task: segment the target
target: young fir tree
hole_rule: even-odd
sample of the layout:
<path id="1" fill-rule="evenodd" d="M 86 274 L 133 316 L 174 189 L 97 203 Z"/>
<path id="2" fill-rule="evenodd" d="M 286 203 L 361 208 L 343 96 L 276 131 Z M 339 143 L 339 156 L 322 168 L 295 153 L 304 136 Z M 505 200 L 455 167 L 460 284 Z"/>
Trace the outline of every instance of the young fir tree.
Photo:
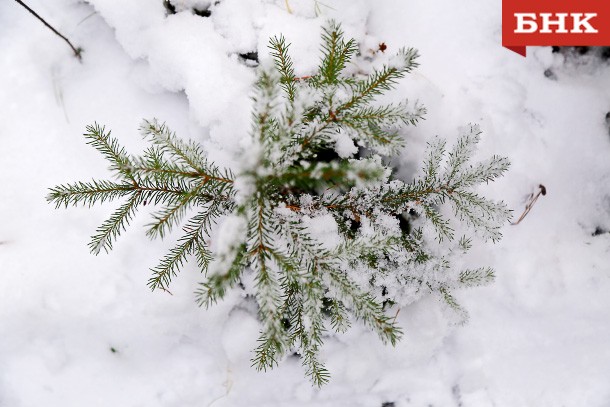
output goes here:
<path id="1" fill-rule="evenodd" d="M 260 69 L 253 99 L 252 131 L 254 160 L 235 174 L 208 161 L 199 143 L 181 141 L 164 124 L 146 120 L 140 129 L 151 145 L 141 156 L 130 156 L 101 125 L 87 126 L 86 139 L 109 160 L 116 180 L 82 182 L 54 187 L 47 199 L 58 206 L 87 205 L 123 198 L 124 203 L 97 230 L 90 243 L 92 252 L 108 251 L 140 207 L 146 203 L 160 206 L 147 233 L 152 237 L 161 237 L 180 224 L 185 234 L 153 270 L 149 284 L 152 289 L 166 289 L 188 259 L 194 258 L 205 276 L 196 293 L 198 302 L 206 307 L 218 301 L 247 274 L 254 282 L 252 289 L 261 323 L 259 343 L 252 361 L 258 370 L 275 366 L 288 352 L 297 352 L 314 384 L 324 384 L 330 376 L 318 357 L 327 331 L 345 332 L 356 319 L 375 332 L 383 342 L 395 344 L 402 332 L 395 322 L 396 310 L 389 314 L 386 308 L 394 304 L 404 305 L 422 293 L 435 293 L 454 309 L 463 312 L 451 294 L 454 287 L 479 285 L 491 281 L 494 273 L 489 268 L 455 271 L 450 265 L 451 253 L 469 248 L 470 239 L 456 239 L 452 249 L 438 243 L 454 241 L 454 226 L 442 209 L 449 205 L 455 218 L 485 238 L 495 241 L 500 238 L 499 228 L 510 215 L 504 204 L 487 200 L 475 193 L 475 187 L 501 176 L 508 166 L 507 159 L 496 156 L 474 165 L 470 163 L 480 132 L 476 125 L 464 129 L 456 145 L 449 150 L 441 139 L 430 142 L 421 177 L 409 183 L 396 178 L 381 158 L 390 156 L 404 147 L 400 127 L 417 123 L 425 109 L 405 103 L 383 105 L 374 101 L 416 66 L 417 51 L 404 48 L 384 66 L 363 78 L 346 74 L 348 64 L 358 51 L 355 40 L 345 40 L 339 26 L 331 23 L 323 32 L 322 57 L 317 71 L 306 77 L 296 77 L 284 37 L 273 38 L 269 45 L 275 65 Z M 367 148 L 368 156 L 357 155 L 358 146 Z"/>

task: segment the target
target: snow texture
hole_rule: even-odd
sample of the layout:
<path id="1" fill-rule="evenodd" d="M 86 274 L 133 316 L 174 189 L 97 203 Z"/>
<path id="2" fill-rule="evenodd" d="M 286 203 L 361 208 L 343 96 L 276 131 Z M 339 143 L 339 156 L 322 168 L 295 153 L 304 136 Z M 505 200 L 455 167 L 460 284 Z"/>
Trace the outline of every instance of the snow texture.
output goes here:
<path id="1" fill-rule="evenodd" d="M 501 2 L 394 0 L 374 3 L 363 0 L 225 0 L 214 2 L 176 0 L 177 14 L 168 15 L 161 1 L 59 0 L 52 2 L 32 0 L 27 3 L 86 51 L 80 64 L 63 43 L 15 2 L 0 3 L 0 141 L 0 269 L 0 407 L 48 406 L 351 406 L 568 406 L 606 407 L 610 405 L 610 138 L 606 115 L 610 108 L 610 64 L 599 60 L 577 65 L 547 48 L 532 48 L 526 60 L 501 47 Z M 109 255 L 93 256 L 87 251 L 86 240 L 113 208 L 55 210 L 43 200 L 50 186 L 86 177 L 105 177 L 104 161 L 81 138 L 86 124 L 103 123 L 133 152 L 144 146 L 136 131 L 142 118 L 159 118 L 182 136 L 202 141 L 211 159 L 221 166 L 249 166 L 251 87 L 256 71 L 239 55 L 257 51 L 262 64 L 266 59 L 268 37 L 283 33 L 290 43 L 297 75 L 307 75 L 317 66 L 320 28 L 329 17 L 341 21 L 348 37 L 358 39 L 363 55 L 375 53 L 382 42 L 390 55 L 405 45 L 419 49 L 421 67 L 399 84 L 398 96 L 420 101 L 428 108 L 427 120 L 409 130 L 407 145 L 398 163 L 406 177 L 418 169 L 426 145 L 436 134 L 453 139 L 457 128 L 471 122 L 479 123 L 483 132 L 479 155 L 506 154 L 513 164 L 507 176 L 485 188 L 488 197 L 506 200 L 519 217 L 529 197 L 542 183 L 548 191 L 518 226 L 505 226 L 501 243 L 475 246 L 462 266 L 487 264 L 495 268 L 498 280 L 489 286 L 456 292 L 459 301 L 471 314 L 466 326 L 453 326 L 440 301 L 426 296 L 402 309 L 396 318 L 406 335 L 395 348 L 383 346 L 373 334 L 356 325 L 345 336 L 328 338 L 322 355 L 333 376 L 330 385 L 315 390 L 304 377 L 297 357 L 264 374 L 253 370 L 249 361 L 259 329 L 253 302 L 236 291 L 208 311 L 197 308 L 192 291 L 200 276 L 194 264 L 185 269 L 168 292 L 147 290 L 148 270 L 173 243 L 145 240 L 143 213 Z M 308 225 L 323 234 L 337 225 L 320 216 Z M 355 148 L 338 136 L 337 147 L 342 156 L 353 154 Z M 239 222 L 228 221 L 225 237 L 240 231 Z M 210 6 L 210 17 L 193 14 L 192 8 Z M 224 249 L 232 243 L 224 240 L 215 244 Z M 397 226 L 387 222 L 389 233 Z"/>

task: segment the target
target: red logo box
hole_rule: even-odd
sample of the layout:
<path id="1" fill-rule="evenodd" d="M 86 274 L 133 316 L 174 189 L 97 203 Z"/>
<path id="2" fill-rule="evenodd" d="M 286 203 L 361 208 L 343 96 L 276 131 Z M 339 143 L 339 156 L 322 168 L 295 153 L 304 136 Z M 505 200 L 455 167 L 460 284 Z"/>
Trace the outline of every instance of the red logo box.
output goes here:
<path id="1" fill-rule="evenodd" d="M 502 45 L 526 57 L 526 46 L 610 46 L 610 0 L 502 0 Z"/>

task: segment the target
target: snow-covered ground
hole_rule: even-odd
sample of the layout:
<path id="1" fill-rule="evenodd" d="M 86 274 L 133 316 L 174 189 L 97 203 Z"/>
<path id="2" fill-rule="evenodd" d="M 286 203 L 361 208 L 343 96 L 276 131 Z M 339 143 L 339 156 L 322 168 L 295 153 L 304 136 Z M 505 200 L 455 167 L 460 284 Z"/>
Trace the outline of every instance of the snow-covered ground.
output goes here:
<path id="1" fill-rule="evenodd" d="M 610 63 L 599 60 L 568 60 L 546 48 L 531 48 L 527 60 L 501 47 L 501 1 L 347 0 L 223 0 L 212 6 L 210 18 L 191 14 L 191 6 L 206 7 L 207 1 L 175 0 L 179 13 L 167 16 L 161 0 L 58 0 L 51 2 L 31 0 L 30 5 L 86 51 L 80 64 L 64 43 L 13 1 L 0 3 L 0 407 L 135 406 L 365 406 L 369 407 L 610 406 L 610 232 L 610 135 L 606 115 L 610 108 Z M 255 50 L 264 59 L 268 37 L 282 33 L 290 40 L 298 74 L 307 74 L 317 64 L 320 24 L 333 17 L 368 50 L 383 42 L 391 53 L 404 45 L 419 48 L 421 68 L 399 85 L 399 94 L 422 101 L 428 109 L 427 120 L 410 132 L 409 149 L 402 160 L 418 166 L 425 143 L 437 134 L 452 139 L 458 127 L 476 121 L 484 131 L 480 155 L 508 155 L 513 164 L 506 177 L 484 188 L 487 196 L 505 200 L 519 216 L 528 198 L 542 183 L 548 191 L 519 226 L 506 225 L 502 242 L 475 248 L 477 262 L 495 267 L 498 278 L 493 285 L 455 293 L 471 314 L 467 326 L 453 326 L 437 300 L 428 297 L 402 310 L 397 318 L 407 334 L 395 348 L 384 347 L 373 334 L 356 325 L 348 334 L 327 340 L 322 354 L 333 376 L 330 385 L 316 389 L 304 378 L 298 358 L 289 358 L 272 371 L 260 374 L 248 365 L 259 329 L 253 311 L 237 292 L 207 312 L 194 304 L 192 291 L 200 276 L 191 265 L 173 282 L 172 295 L 147 289 L 148 271 L 171 245 L 171 241 L 149 241 L 144 234 L 145 215 L 137 218 L 110 255 L 91 256 L 85 243 L 113 206 L 58 211 L 44 201 L 48 188 L 61 183 L 107 175 L 103 159 L 82 140 L 84 127 L 96 121 L 106 125 L 133 152 L 144 146 L 137 129 L 142 118 L 160 118 L 182 136 L 203 142 L 211 157 L 222 165 L 234 165 L 250 119 L 249 89 L 256 72 L 238 56 Z"/>

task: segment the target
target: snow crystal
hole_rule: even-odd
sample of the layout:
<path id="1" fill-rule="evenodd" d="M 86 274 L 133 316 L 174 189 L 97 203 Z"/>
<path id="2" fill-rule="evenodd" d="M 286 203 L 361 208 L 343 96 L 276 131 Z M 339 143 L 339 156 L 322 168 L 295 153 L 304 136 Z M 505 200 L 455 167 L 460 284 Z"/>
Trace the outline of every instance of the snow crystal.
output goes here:
<path id="1" fill-rule="evenodd" d="M 384 234 L 391 235 L 400 236 L 401 233 L 399 225 L 399 221 L 397 217 L 388 215 L 384 213 L 375 213 L 375 221 L 376 225 Z"/>
<path id="2" fill-rule="evenodd" d="M 341 238 L 338 232 L 338 226 L 334 218 L 331 214 L 326 214 L 314 217 L 303 216 L 302 221 L 307 228 L 308 233 L 325 248 L 331 250 L 341 243 Z"/>
<path id="3" fill-rule="evenodd" d="M 335 144 L 335 150 L 339 156 L 339 157 L 344 158 L 352 157 L 354 155 L 358 152 L 358 148 L 348 133 L 342 131 L 338 131 L 333 133 L 331 137 Z"/>
<path id="4" fill-rule="evenodd" d="M 381 157 L 377 155 L 374 155 L 365 159 L 354 160 L 349 160 L 352 167 L 348 173 L 347 178 L 354 181 L 356 188 L 367 187 L 375 187 L 384 184 L 391 174 L 391 169 L 385 167 L 381 161 Z"/>

